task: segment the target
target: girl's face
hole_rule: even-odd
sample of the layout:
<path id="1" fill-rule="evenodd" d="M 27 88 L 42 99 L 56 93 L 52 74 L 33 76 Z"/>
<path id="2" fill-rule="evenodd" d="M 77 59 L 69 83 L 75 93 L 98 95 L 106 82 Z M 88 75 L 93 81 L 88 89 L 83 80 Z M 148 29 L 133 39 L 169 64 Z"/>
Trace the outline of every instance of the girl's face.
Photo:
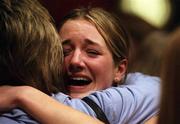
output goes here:
<path id="1" fill-rule="evenodd" d="M 103 38 L 93 24 L 85 20 L 81 19 L 76 19 L 78 20 L 70 20 L 66 21 L 60 30 L 59 34 L 62 39 L 63 48 L 64 52 L 64 63 L 65 79 L 65 83 L 67 87 L 70 92 L 70 96 L 77 98 L 81 98 L 88 95 L 90 93 L 94 91 L 99 90 L 105 89 L 112 86 L 112 83 L 115 77 L 116 78 L 121 79 L 122 77 L 122 72 L 124 75 L 124 70 L 122 70 L 121 65 L 115 67 L 111 52 L 109 50 Z"/>

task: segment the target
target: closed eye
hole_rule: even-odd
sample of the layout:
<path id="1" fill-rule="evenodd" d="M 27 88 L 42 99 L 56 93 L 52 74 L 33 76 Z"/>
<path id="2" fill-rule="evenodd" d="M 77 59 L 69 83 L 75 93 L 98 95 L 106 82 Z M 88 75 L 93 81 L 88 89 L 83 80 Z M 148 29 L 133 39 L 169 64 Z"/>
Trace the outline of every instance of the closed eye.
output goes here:
<path id="1" fill-rule="evenodd" d="M 63 50 L 64 56 L 68 56 L 72 51 L 72 49 L 70 48 L 64 48 Z"/>
<path id="2" fill-rule="evenodd" d="M 100 53 L 100 52 L 96 50 L 92 49 L 90 49 L 86 50 L 86 51 L 88 55 L 88 56 L 95 57 L 101 54 Z"/>

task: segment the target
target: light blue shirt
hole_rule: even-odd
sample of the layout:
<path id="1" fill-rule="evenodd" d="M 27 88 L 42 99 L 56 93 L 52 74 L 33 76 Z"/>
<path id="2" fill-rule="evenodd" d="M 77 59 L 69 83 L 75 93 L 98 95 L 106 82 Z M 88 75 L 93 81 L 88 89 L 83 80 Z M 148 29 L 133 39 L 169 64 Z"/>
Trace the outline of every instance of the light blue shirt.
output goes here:
<path id="1" fill-rule="evenodd" d="M 128 74 L 125 84 L 121 85 L 117 87 L 112 87 L 105 90 L 99 91 L 97 91 L 88 96 L 90 98 L 96 102 L 102 109 L 106 115 L 108 119 L 111 124 L 137 124 L 142 123 L 158 113 L 159 109 L 159 105 L 160 83 L 160 79 L 157 77 L 155 77 L 144 75 L 140 73 L 130 73 L 132 74 Z M 64 104 L 71 106 L 76 109 L 81 111 L 91 116 L 96 117 L 96 115 L 92 109 L 84 102 L 80 99 L 71 99 L 69 96 L 62 93 L 57 93 L 59 94 L 53 94 L 53 98 Z M 16 124 L 16 122 L 12 123 L 8 123 L 8 119 L 14 119 L 14 121 L 17 121 L 17 118 L 8 118 L 16 115 L 12 115 L 12 113 L 6 113 L 6 117 L 4 115 L 0 117 L 0 124 L 4 120 L 6 121 L 2 124 Z M 22 119 L 18 122 L 24 121 L 24 122 L 31 118 L 23 117 L 25 116 L 23 112 L 22 111 L 23 119 Z M 25 123 L 28 124 L 36 124 L 36 122 L 32 121 L 32 123 Z M 20 115 L 19 118 L 22 118 Z M 12 110 L 15 111 L 16 109 Z"/>

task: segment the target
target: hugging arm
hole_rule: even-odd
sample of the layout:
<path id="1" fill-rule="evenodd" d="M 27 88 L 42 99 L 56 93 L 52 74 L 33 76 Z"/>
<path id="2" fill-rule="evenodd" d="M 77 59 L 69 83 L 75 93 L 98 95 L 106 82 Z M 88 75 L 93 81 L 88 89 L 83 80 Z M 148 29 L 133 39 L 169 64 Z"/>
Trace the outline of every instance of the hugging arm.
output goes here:
<path id="1" fill-rule="evenodd" d="M 60 123 L 65 124 L 63 123 L 70 124 L 72 123 L 77 124 L 101 124 L 102 122 L 83 113 L 73 109 L 69 107 L 58 102 L 47 95 L 36 89 L 28 86 L 11 87 L 7 86 L 2 86 L 0 89 L 1 94 L 0 97 L 0 104 L 1 104 L 0 108 L 1 112 L 12 108 L 15 107 L 19 107 L 26 111 L 31 115 L 37 120 L 41 123 L 46 124 L 55 124 Z"/>
<path id="2" fill-rule="evenodd" d="M 135 74 L 130 76 L 132 80 L 128 80 L 128 83 L 119 87 L 110 88 L 106 90 L 102 91 L 98 91 L 88 96 L 90 98 L 96 102 L 102 109 L 108 118 L 111 124 L 124 123 L 143 123 L 158 113 L 159 103 L 158 105 L 159 97 L 159 81 L 157 78 L 144 76 L 145 75 Z M 63 104 L 71 106 L 74 108 L 84 112 L 92 116 L 96 117 L 92 109 L 89 109 L 87 105 L 79 99 L 69 99 L 67 95 L 59 94 L 53 96 L 58 100 L 64 104 L 57 103 L 57 101 L 37 90 L 33 88 L 29 87 L 15 87 L 20 89 L 21 93 L 17 93 L 13 93 L 15 97 L 8 97 L 11 99 L 9 103 L 14 106 L 11 107 L 17 106 L 23 109 L 33 116 L 33 117 L 41 122 L 46 123 L 59 122 L 66 121 L 68 114 L 70 114 L 68 121 L 72 121 L 75 123 L 74 119 L 78 120 L 77 117 L 83 124 L 83 119 L 79 118 L 78 115 L 72 114 L 73 113 L 69 107 L 65 111 L 61 108 L 67 108 Z M 19 90 L 16 88 L 16 92 Z M 28 98 L 29 95 L 32 98 Z M 0 90 L 2 95 L 1 88 Z M 1 105 L 1 100 L 0 103 Z"/>

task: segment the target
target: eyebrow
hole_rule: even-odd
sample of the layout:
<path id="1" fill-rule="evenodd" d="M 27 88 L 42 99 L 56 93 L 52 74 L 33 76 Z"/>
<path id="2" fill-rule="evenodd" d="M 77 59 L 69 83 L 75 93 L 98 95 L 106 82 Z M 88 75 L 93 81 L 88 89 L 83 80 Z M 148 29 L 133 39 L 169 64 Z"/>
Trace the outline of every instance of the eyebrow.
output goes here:
<path id="1" fill-rule="evenodd" d="M 92 41 L 93 40 L 85 39 L 86 43 L 85 41 L 85 45 L 92 45 L 99 46 L 97 43 Z M 71 40 L 69 39 L 65 40 L 62 41 L 62 45 L 66 45 L 71 43 Z"/>
<path id="2" fill-rule="evenodd" d="M 90 45 L 98 45 L 99 46 L 97 43 L 92 41 L 93 40 L 85 39 L 86 43 L 85 41 L 85 44 Z"/>

